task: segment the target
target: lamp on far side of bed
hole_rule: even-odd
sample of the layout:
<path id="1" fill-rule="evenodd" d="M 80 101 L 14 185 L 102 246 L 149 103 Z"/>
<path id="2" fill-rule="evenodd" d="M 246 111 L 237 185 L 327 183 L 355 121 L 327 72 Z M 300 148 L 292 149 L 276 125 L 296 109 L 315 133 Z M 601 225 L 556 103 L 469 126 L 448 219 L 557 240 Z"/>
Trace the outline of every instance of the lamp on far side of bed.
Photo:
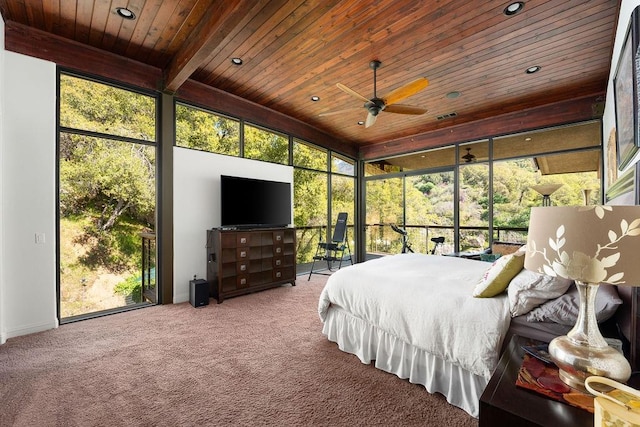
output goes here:
<path id="1" fill-rule="evenodd" d="M 595 314 L 595 299 L 599 284 L 606 283 L 621 286 L 640 286 L 640 206 L 568 206 L 564 207 L 533 207 L 531 213 L 524 267 L 535 272 L 574 280 L 580 296 L 579 314 L 575 325 L 566 335 L 553 339 L 549 345 L 549 352 L 554 363 L 558 366 L 560 378 L 567 384 L 575 388 L 584 389 L 584 380 L 591 375 L 605 376 L 621 382 L 627 381 L 631 374 L 630 364 L 621 353 L 609 346 L 600 333 Z"/>
<path id="2" fill-rule="evenodd" d="M 540 184 L 529 187 L 534 190 L 543 196 L 542 206 L 551 206 L 551 202 L 550 195 L 559 189 L 564 184 L 556 184 L 551 183 L 547 184 Z"/>

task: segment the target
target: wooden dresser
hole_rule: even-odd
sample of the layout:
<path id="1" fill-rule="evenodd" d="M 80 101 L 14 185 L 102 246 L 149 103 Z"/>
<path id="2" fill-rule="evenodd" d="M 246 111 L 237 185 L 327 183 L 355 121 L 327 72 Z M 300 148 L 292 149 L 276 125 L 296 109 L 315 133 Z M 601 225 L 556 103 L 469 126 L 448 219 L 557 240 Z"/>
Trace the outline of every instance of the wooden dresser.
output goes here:
<path id="1" fill-rule="evenodd" d="M 211 295 L 220 303 L 226 298 L 237 296 L 278 286 L 286 283 L 290 283 L 295 286 L 296 272 L 296 228 L 278 228 L 243 230 L 211 229 L 207 231 L 207 281 L 209 282 Z"/>

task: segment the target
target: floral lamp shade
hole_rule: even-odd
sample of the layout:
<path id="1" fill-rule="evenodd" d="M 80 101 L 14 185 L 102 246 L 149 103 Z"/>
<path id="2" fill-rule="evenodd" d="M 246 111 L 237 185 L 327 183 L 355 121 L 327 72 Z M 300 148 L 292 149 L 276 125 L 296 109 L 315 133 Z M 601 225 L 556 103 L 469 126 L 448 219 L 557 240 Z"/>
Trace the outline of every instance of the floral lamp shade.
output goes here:
<path id="1" fill-rule="evenodd" d="M 623 382 L 627 381 L 631 374 L 630 364 L 621 353 L 610 347 L 600 333 L 595 314 L 595 297 L 601 283 L 623 286 L 640 286 L 640 206 L 571 206 L 567 207 L 533 207 L 531 213 L 524 267 L 538 273 L 575 280 L 580 297 L 579 314 L 575 325 L 566 335 L 554 338 L 549 344 L 549 354 L 559 369 L 559 377 L 569 386 L 584 390 L 584 380 L 593 375 L 606 377 Z"/>
<path id="2" fill-rule="evenodd" d="M 531 212 L 525 265 L 527 269 L 552 276 L 557 276 L 589 283 L 604 283 L 627 286 L 640 286 L 640 206 L 568 206 L 564 207 L 534 207 Z"/>

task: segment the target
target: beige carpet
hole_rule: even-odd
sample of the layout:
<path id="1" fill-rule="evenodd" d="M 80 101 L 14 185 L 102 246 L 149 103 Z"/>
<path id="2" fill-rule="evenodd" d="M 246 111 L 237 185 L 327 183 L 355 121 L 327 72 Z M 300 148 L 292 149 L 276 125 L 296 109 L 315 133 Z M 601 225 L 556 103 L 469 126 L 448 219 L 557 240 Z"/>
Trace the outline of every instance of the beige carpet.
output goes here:
<path id="1" fill-rule="evenodd" d="M 303 275 L 295 287 L 287 286 L 227 300 L 196 309 L 188 303 L 152 307 L 61 326 L 55 330 L 11 339 L 0 347 L 0 426 L 179 426 L 200 425 L 223 426 L 445 426 L 477 426 L 477 420 L 447 403 L 441 395 L 430 395 L 424 388 L 363 364 L 354 356 L 342 352 L 322 335 L 317 309 L 318 296 L 327 277 L 314 275 L 309 283 Z"/>

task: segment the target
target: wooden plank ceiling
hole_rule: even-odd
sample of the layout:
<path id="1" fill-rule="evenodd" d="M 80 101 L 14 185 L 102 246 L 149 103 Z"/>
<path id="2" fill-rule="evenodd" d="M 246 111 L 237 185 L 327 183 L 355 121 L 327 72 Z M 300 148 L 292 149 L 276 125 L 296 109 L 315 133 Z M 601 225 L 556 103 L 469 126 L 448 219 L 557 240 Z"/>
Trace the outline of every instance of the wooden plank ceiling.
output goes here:
<path id="1" fill-rule="evenodd" d="M 619 5 L 615 0 L 528 0 L 521 12 L 509 17 L 502 13 L 510 1 L 424 0 L 364 1 L 208 0 L 0 0 L 0 11 L 8 29 L 27 27 L 161 69 L 163 80 L 158 90 L 177 93 L 188 80 L 200 82 L 290 116 L 355 147 L 371 156 L 399 150 L 398 141 L 410 150 L 417 139 L 425 147 L 431 135 L 444 135 L 460 128 L 493 119 L 491 132 L 501 133 L 499 116 L 518 114 L 520 128 L 535 128 L 579 103 L 582 110 L 590 108 L 604 99 Z M 363 101 L 340 90 L 336 85 L 340 82 L 368 99 L 374 96 L 373 73 L 368 64 L 374 59 L 383 62 L 377 73 L 377 96 L 381 96 L 423 76 L 430 82 L 427 88 L 400 101 L 405 104 L 429 110 L 423 115 L 405 115 L 382 111 L 374 125 L 368 128 L 357 123 L 367 116 Z M 123 19 L 116 14 L 116 7 L 127 7 L 136 15 L 134 20 Z M 540 66 L 539 73 L 525 74 L 526 68 Z M 325 117 L 320 114 L 342 110 L 346 112 Z M 233 65 L 231 58 L 242 58 L 243 65 Z M 548 117 L 527 115 L 531 110 Z M 556 108 L 539 108 L 556 104 Z M 311 96 L 321 97 L 314 103 Z"/>

